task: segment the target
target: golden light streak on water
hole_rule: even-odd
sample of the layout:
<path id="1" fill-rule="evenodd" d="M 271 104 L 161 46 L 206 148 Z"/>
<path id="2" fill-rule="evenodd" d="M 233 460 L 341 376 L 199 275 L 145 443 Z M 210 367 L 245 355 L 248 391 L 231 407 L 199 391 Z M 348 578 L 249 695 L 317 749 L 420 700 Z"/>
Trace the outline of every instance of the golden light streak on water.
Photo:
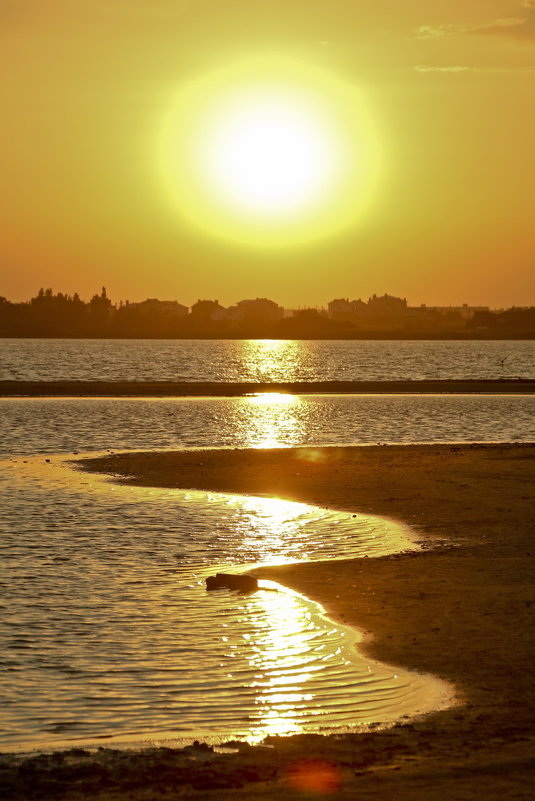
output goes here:
<path id="1" fill-rule="evenodd" d="M 295 411 L 301 402 L 299 396 L 288 393 L 264 392 L 247 397 L 244 402 L 247 406 L 247 413 L 250 418 L 250 424 L 246 437 L 248 447 L 259 448 L 287 447 L 298 440 L 302 429 Z M 254 341 L 250 340 L 245 343 L 245 351 L 242 357 L 247 364 L 261 375 L 270 375 L 275 370 L 282 370 L 282 376 L 289 370 L 291 361 L 296 358 L 295 345 L 293 349 L 286 340 L 264 340 Z"/>
<path id="2" fill-rule="evenodd" d="M 301 401 L 301 396 L 283 393 L 271 393 L 267 392 L 245 398 L 243 402 L 246 407 L 246 414 L 249 419 L 245 437 L 247 446 L 257 449 L 281 447 L 289 447 L 297 442 L 303 433 L 302 426 L 296 413 Z"/>
<path id="3" fill-rule="evenodd" d="M 249 397 L 250 402 L 255 405 L 261 406 L 265 405 L 270 406 L 277 404 L 282 404 L 289 405 L 293 404 L 297 401 L 299 396 L 288 393 L 267 392 L 265 393 L 259 393 Z"/>
<path id="4" fill-rule="evenodd" d="M 291 340 L 265 340 L 245 340 L 240 342 L 238 358 L 242 366 L 244 375 L 254 375 L 256 381 L 279 381 L 290 380 L 289 377 L 301 366 L 302 358 L 302 348 L 299 341 Z"/>
<path id="5" fill-rule="evenodd" d="M 285 735 L 299 730 L 299 712 L 314 699 L 313 684 L 314 672 L 308 669 L 309 661 L 306 655 L 309 649 L 310 633 L 314 626 L 310 612 L 302 605 L 299 595 L 289 592 L 279 593 L 273 584 L 273 592 L 262 592 L 260 600 L 264 611 L 273 624 L 268 633 L 254 649 L 251 664 L 256 672 L 260 694 L 256 697 L 262 719 L 255 729 L 255 736 Z"/>

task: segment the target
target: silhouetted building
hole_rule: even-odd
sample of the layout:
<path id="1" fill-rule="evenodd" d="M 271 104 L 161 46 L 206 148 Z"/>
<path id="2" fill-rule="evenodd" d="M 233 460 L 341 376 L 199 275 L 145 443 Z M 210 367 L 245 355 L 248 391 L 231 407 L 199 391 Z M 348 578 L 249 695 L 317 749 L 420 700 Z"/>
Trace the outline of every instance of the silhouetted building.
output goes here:
<path id="1" fill-rule="evenodd" d="M 255 299 L 247 299 L 239 301 L 235 306 L 232 306 L 227 309 L 227 315 L 228 319 L 251 324 L 262 324 L 275 322 L 284 316 L 284 310 L 273 301 L 266 298 L 257 298 Z"/>
<path id="2" fill-rule="evenodd" d="M 172 316 L 187 316 L 189 308 L 175 301 L 161 301 L 157 299 L 146 299 L 145 301 L 134 303 L 127 302 L 125 308 L 130 309 L 135 308 L 138 312 L 150 315 L 154 314 L 163 313 Z"/>
<path id="3" fill-rule="evenodd" d="M 467 304 L 460 306 L 429 306 L 424 303 L 417 307 L 407 307 L 406 329 L 412 331 L 425 331 L 460 332 L 466 329 L 467 323 L 472 320 L 477 313 L 489 311 L 488 307 L 472 307 Z"/>
<path id="4" fill-rule="evenodd" d="M 191 313 L 192 317 L 199 321 L 203 321 L 216 322 L 227 318 L 227 310 L 219 304 L 218 300 L 198 300 L 191 308 Z"/>
<path id="5" fill-rule="evenodd" d="M 336 299 L 328 303 L 328 315 L 332 320 L 353 321 L 355 317 L 361 314 L 365 314 L 368 310 L 367 304 L 360 299 L 351 301 L 347 298 L 340 299 Z"/>
<path id="6" fill-rule="evenodd" d="M 429 306 L 426 304 L 421 304 L 421 306 L 417 308 L 438 313 L 444 315 L 450 315 L 453 313 L 457 314 L 464 320 L 471 320 L 476 312 L 488 312 L 490 307 L 482 306 L 474 307 L 464 304 L 461 306 Z"/>
<path id="7" fill-rule="evenodd" d="M 407 300 L 391 296 L 385 293 L 383 296 L 374 295 L 369 298 L 367 304 L 369 311 L 375 314 L 385 315 L 394 314 L 402 314 L 407 308 Z"/>

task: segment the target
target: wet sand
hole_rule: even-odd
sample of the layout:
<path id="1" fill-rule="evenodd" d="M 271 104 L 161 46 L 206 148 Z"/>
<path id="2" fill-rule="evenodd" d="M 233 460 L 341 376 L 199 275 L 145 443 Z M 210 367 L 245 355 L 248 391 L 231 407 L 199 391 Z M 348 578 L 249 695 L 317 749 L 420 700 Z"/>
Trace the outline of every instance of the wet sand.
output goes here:
<path id="1" fill-rule="evenodd" d="M 249 394 L 271 392 L 299 394 L 533 394 L 535 390 L 535 379 L 460 380 L 358 381 L 291 382 L 273 383 L 244 382 L 240 383 L 220 382 L 120 381 L 0 381 L 0 397 L 237 397 Z"/>
<path id="2" fill-rule="evenodd" d="M 460 705 L 415 721 L 404 721 L 388 731 L 328 737 L 302 736 L 270 741 L 270 748 L 242 746 L 236 754 L 216 754 L 202 748 L 122 754 L 107 750 L 95 756 L 74 753 L 26 761 L 17 773 L 19 760 L 5 759 L 8 798 L 49 798 L 154 799 L 164 790 L 170 799 L 188 797 L 218 801 L 277 799 L 281 801 L 310 797 L 302 786 L 311 781 L 325 790 L 323 797 L 398 800 L 532 798 L 535 760 L 535 683 L 532 676 L 535 653 L 535 519 L 533 499 L 535 445 L 406 446 L 203 451 L 120 454 L 79 462 L 84 469 L 113 474 L 115 479 L 136 485 L 191 488 L 277 496 L 343 510 L 388 516 L 412 524 L 423 544 L 422 551 L 381 558 L 301 564 L 259 570 L 257 575 L 283 582 L 321 602 L 334 617 L 366 631 L 365 650 L 379 660 L 436 675 L 455 683 Z"/>

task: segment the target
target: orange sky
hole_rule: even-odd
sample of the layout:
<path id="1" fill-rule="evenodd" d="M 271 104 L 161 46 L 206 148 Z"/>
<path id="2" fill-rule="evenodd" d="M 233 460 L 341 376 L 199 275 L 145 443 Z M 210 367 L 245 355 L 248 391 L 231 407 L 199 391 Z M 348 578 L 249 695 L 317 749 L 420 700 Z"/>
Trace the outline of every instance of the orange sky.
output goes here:
<path id="1" fill-rule="evenodd" d="M 1 109 L 0 143 L 1 167 L 0 294 L 17 301 L 30 298 L 42 285 L 88 297 L 105 284 L 112 299 L 175 298 L 189 305 L 200 297 L 218 298 L 225 305 L 244 297 L 268 296 L 285 306 L 320 305 L 337 296 L 365 297 L 375 292 L 406 296 L 411 304 L 535 305 L 535 0 L 407 0 L 403 2 L 358 0 L 0 0 Z M 156 158 L 157 140 L 172 97 L 183 82 L 249 52 L 278 52 L 319 67 L 355 85 L 362 92 L 382 150 L 382 175 L 367 209 L 345 233 L 308 247 L 276 251 L 233 245 L 195 231 L 182 221 L 164 189 Z"/>

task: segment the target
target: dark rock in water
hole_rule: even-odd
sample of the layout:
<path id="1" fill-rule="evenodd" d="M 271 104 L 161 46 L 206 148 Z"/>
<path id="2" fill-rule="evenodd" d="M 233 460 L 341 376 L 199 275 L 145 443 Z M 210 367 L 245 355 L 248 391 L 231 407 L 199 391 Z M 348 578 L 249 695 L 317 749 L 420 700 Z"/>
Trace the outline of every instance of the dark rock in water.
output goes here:
<path id="1" fill-rule="evenodd" d="M 213 747 L 204 742 L 200 742 L 197 740 L 195 740 L 192 746 L 194 750 L 198 750 L 206 752 L 212 752 L 212 754 L 214 750 Z"/>
<path id="2" fill-rule="evenodd" d="M 246 574 L 235 574 L 217 573 L 216 575 L 207 577 L 206 582 L 207 590 L 228 589 L 241 592 L 252 592 L 258 590 L 258 580 L 255 578 Z"/>

